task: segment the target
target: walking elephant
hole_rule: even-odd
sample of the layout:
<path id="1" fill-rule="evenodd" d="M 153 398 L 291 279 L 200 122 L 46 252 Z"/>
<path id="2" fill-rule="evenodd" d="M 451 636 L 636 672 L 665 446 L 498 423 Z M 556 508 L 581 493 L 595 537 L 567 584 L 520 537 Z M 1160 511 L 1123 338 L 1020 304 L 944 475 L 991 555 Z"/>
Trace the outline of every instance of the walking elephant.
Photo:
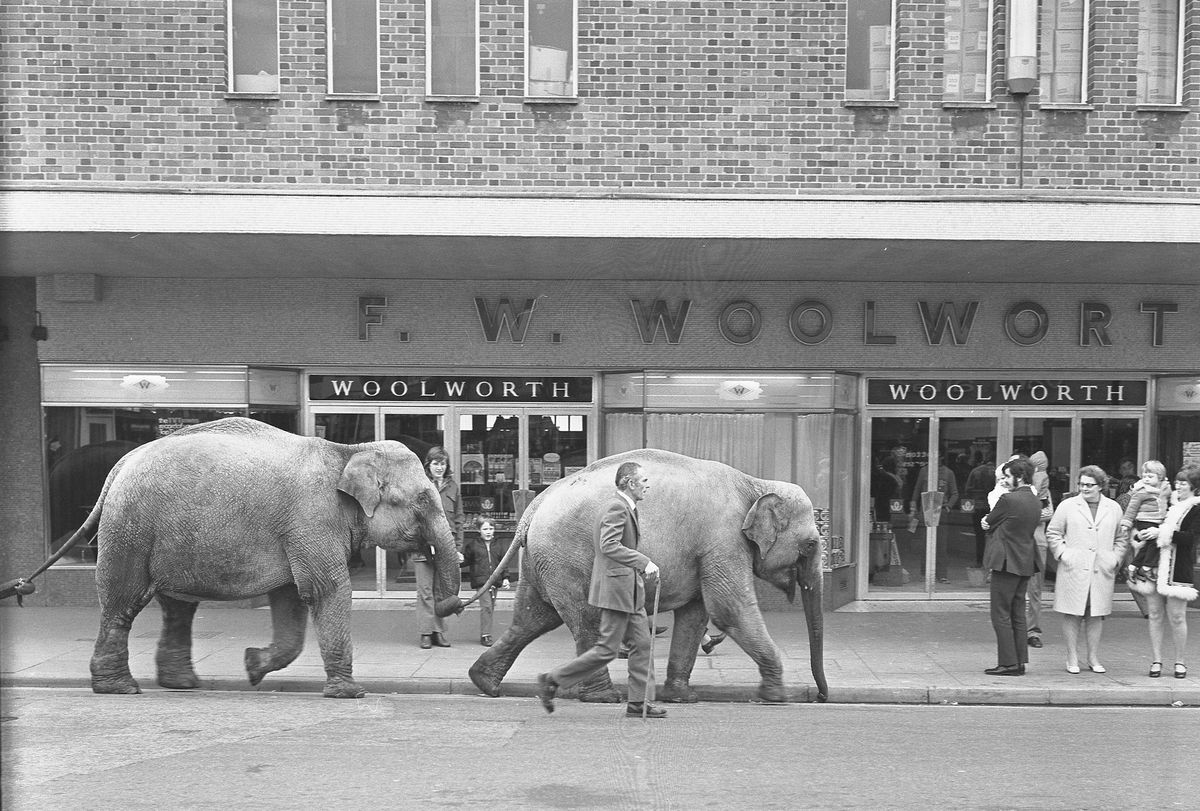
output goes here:
<path id="1" fill-rule="evenodd" d="M 665 682 L 658 695 L 665 701 L 690 702 L 697 700 L 689 681 L 708 618 L 742 647 L 758 665 L 761 678 L 759 697 L 772 702 L 786 701 L 781 654 L 768 634 L 755 596 L 754 577 L 768 581 L 792 598 L 799 583 L 808 626 L 811 666 L 821 702 L 828 696 L 822 661 L 821 545 L 810 500 L 796 484 L 754 478 L 726 465 L 659 450 L 640 450 L 609 457 L 553 484 L 533 501 L 519 523 L 513 543 L 526 545 L 512 623 L 496 644 L 485 651 L 468 671 L 473 683 L 487 695 L 499 695 L 500 683 L 521 651 L 535 639 L 565 622 L 574 636 L 579 653 L 591 648 L 598 636 L 599 610 L 587 602 L 593 559 L 593 530 L 599 509 L 612 497 L 615 469 L 626 460 L 641 464 L 650 480 L 649 494 L 638 506 L 642 531 L 640 549 L 662 569 L 657 585 L 647 582 L 646 606 L 652 606 L 658 587 L 660 610 L 673 611 L 675 620 Z M 620 701 L 606 671 L 577 688 L 583 701 Z"/>
<path id="2" fill-rule="evenodd" d="M 96 693 L 140 693 L 128 666 L 128 633 L 135 617 L 153 596 L 162 607 L 163 626 L 156 657 L 158 684 L 170 688 L 193 688 L 200 684 L 191 661 L 191 626 L 199 600 L 236 600 L 268 595 L 274 633 L 270 647 L 245 649 L 245 664 L 251 684 L 293 662 L 303 648 L 307 612 L 312 611 L 326 674 L 325 697 L 358 698 L 366 693 L 353 679 L 350 631 L 351 588 L 347 558 L 364 544 L 405 551 L 433 548 L 436 564 L 437 613 L 448 616 L 459 608 L 459 571 L 454 540 L 438 496 L 415 454 L 396 441 L 345 445 L 291 434 L 247 418 L 228 418 L 187 428 L 132 450 L 111 470 L 98 501 L 75 539 L 98 527 L 97 587 L 103 616 L 90 668 Z"/>

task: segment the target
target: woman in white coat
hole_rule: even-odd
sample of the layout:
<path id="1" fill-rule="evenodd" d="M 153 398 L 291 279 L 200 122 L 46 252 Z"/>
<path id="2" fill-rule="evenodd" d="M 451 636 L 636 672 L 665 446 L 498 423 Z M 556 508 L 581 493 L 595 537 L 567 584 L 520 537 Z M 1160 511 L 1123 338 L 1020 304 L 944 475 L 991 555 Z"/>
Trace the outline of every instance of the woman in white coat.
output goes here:
<path id="1" fill-rule="evenodd" d="M 1062 500 L 1046 528 L 1049 550 L 1058 563 L 1055 590 L 1054 610 L 1063 614 L 1063 631 L 1067 651 L 1066 670 L 1074 675 L 1080 672 L 1078 650 L 1080 631 L 1085 628 L 1089 669 L 1098 673 L 1106 672 L 1097 655 L 1105 616 L 1111 613 L 1116 572 L 1125 550 L 1126 538 L 1119 528 L 1123 513 L 1118 503 L 1101 494 L 1108 481 L 1107 474 L 1097 466 L 1085 466 L 1078 472 L 1078 495 Z"/>

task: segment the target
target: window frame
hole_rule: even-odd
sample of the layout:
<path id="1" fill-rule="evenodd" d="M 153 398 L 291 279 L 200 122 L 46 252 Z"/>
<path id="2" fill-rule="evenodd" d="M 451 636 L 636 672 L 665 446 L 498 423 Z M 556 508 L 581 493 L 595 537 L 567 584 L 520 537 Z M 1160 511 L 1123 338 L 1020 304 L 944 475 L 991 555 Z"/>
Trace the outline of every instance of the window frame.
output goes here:
<path id="1" fill-rule="evenodd" d="M 1081 32 L 1081 62 L 1079 70 L 1080 87 L 1078 97 L 1070 101 L 1049 98 L 1047 87 L 1047 80 L 1056 73 L 1062 73 L 1052 69 L 1057 67 L 1057 56 L 1056 43 L 1046 35 L 1053 33 L 1059 29 L 1046 27 L 1049 20 L 1048 14 L 1043 18 L 1039 27 L 1039 69 L 1038 73 L 1039 89 L 1039 100 L 1038 104 L 1041 109 L 1052 109 L 1056 107 L 1069 107 L 1079 105 L 1089 105 L 1089 85 L 1091 37 L 1092 0 L 1083 0 L 1083 16 Z M 1055 0 L 1054 11 L 1057 15 L 1057 4 L 1063 0 Z"/>
<path id="2" fill-rule="evenodd" d="M 375 87 L 373 91 L 344 91 L 336 89 L 334 65 L 334 21 L 333 16 L 334 6 L 341 0 L 325 0 L 326 11 L 325 18 L 326 74 L 326 99 L 337 100 L 378 100 L 381 95 L 381 44 L 382 31 L 379 0 L 370 0 L 374 11 L 374 21 L 375 35 L 373 44 L 374 50 Z"/>
<path id="3" fill-rule="evenodd" d="M 274 37 L 275 65 L 275 88 L 271 90 L 243 90 L 238 87 L 237 76 L 246 74 L 236 74 L 234 39 L 235 34 L 234 15 L 234 6 L 239 3 L 254 2 L 254 0 L 226 0 L 225 6 L 226 38 L 226 91 L 227 95 L 246 96 L 263 96 L 276 97 L 280 95 L 282 78 L 280 65 L 282 60 L 281 47 L 279 0 L 269 0 L 274 7 L 275 26 Z"/>
<path id="4" fill-rule="evenodd" d="M 843 71 L 843 102 L 849 106 L 895 105 L 897 97 L 896 86 L 896 54 L 898 35 L 898 0 L 889 0 L 889 35 L 888 88 L 885 97 L 874 97 L 870 95 L 859 97 L 849 95 L 853 89 L 847 86 L 848 67 L 851 56 L 850 47 L 846 48 L 846 64 Z M 844 20 L 843 31 L 846 43 L 850 38 L 850 18 L 851 8 L 848 3 Z M 856 91 L 872 93 L 869 78 L 865 89 L 853 88 Z M 868 39 L 868 49 L 865 55 L 868 66 L 868 78 L 870 71 L 870 48 Z"/>
<path id="5" fill-rule="evenodd" d="M 1143 56 L 1140 43 L 1143 16 L 1149 12 L 1145 2 L 1138 3 L 1138 28 L 1139 42 L 1135 73 L 1138 77 L 1137 86 L 1136 105 L 1141 108 L 1181 107 L 1183 102 L 1184 46 L 1185 46 L 1186 10 L 1185 0 L 1174 0 L 1175 11 L 1174 64 L 1175 79 L 1173 97 L 1172 101 L 1160 101 L 1149 98 L 1149 93 L 1142 94 L 1143 83 L 1141 76 L 1144 72 L 1148 77 L 1149 71 L 1143 71 Z M 1152 59 L 1152 55 L 1146 54 Z"/>
<path id="6" fill-rule="evenodd" d="M 945 80 L 950 73 L 946 68 L 946 54 L 950 52 L 946 46 L 945 34 L 949 33 L 943 16 L 943 35 L 942 52 L 943 56 L 942 69 L 943 79 L 941 97 L 942 108 L 967 107 L 983 105 L 988 106 L 995 104 L 994 85 L 994 68 L 993 63 L 996 52 L 995 32 L 996 14 L 996 0 L 986 0 L 987 5 L 985 29 L 987 36 L 987 45 L 984 54 L 985 72 L 984 70 L 985 92 L 983 98 L 975 99 L 961 98 L 962 92 L 960 87 L 959 98 L 951 98 L 947 96 Z M 965 48 L 960 47 L 958 53 L 965 54 Z M 972 0 L 962 0 L 963 7 Z M 960 69 L 957 74 L 961 76 L 965 73 Z M 967 12 L 964 7 L 963 15 Z M 943 15 L 946 13 L 943 6 Z"/>
<path id="7" fill-rule="evenodd" d="M 571 35 L 570 68 L 568 75 L 571 93 L 561 96 L 550 96 L 533 94 L 530 87 L 531 75 L 531 45 L 530 41 L 532 12 L 532 6 L 538 0 L 524 0 L 524 30 L 523 34 L 524 46 L 524 93 L 526 102 L 541 103 L 572 103 L 578 100 L 579 86 L 578 78 L 579 42 L 579 10 L 580 0 L 571 0 Z"/>
<path id="8" fill-rule="evenodd" d="M 433 88 L 433 62 L 432 55 L 435 49 L 433 38 L 433 7 L 439 0 L 425 0 L 425 92 L 426 100 L 450 100 L 454 101 L 475 100 L 479 98 L 481 90 L 480 68 L 481 58 L 480 15 L 480 0 L 472 0 L 474 23 L 474 42 L 473 91 L 468 94 L 436 93 Z"/>

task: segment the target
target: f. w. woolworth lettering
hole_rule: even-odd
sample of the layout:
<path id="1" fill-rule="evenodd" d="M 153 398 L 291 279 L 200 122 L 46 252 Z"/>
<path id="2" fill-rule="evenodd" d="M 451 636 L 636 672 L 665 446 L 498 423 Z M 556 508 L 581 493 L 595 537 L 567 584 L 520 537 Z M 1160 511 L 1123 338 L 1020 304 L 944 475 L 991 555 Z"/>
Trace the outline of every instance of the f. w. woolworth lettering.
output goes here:
<path id="1" fill-rule="evenodd" d="M 1035 346 L 1055 330 L 1069 330 L 1081 347 L 1110 347 L 1113 343 L 1111 327 L 1118 322 L 1141 322 L 1149 346 L 1164 347 L 1168 317 L 1181 311 L 1178 302 L 1146 299 L 1116 312 L 1105 302 L 1081 301 L 1070 324 L 1054 324 L 1048 311 L 1040 302 L 1025 300 L 998 306 L 976 300 L 960 301 L 931 301 L 922 299 L 911 302 L 865 300 L 853 314 L 817 299 L 799 299 L 784 311 L 764 312 L 756 301 L 739 299 L 723 302 L 713 328 L 731 344 L 743 345 L 755 342 L 772 318 L 783 318 L 791 337 L 800 345 L 815 346 L 828 341 L 840 319 L 855 319 L 865 346 L 901 346 L 904 342 L 887 325 L 916 321 L 928 346 L 966 346 L 974 340 L 994 341 L 999 333 L 1018 346 Z M 645 344 L 683 344 L 694 319 L 693 300 L 628 299 L 631 331 Z M 507 342 L 521 344 L 527 339 L 540 298 L 501 298 L 494 300 L 475 296 L 473 304 L 483 339 L 488 343 Z M 371 340 L 387 319 L 388 299 L 381 296 L 360 296 L 358 300 L 358 339 Z"/>

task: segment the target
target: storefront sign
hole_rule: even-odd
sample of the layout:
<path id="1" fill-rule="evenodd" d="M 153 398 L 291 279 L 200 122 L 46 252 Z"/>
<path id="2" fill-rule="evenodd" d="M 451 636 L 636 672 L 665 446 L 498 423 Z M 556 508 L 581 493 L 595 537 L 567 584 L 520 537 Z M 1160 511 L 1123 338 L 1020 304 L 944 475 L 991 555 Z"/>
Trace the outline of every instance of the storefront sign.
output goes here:
<path id="1" fill-rule="evenodd" d="M 1078 407 L 1089 406 L 1143 406 L 1147 404 L 1147 381 L 1132 380 L 918 380 L 875 379 L 868 381 L 868 405 L 1049 405 Z"/>
<path id="2" fill-rule="evenodd" d="M 593 395 L 593 381 L 591 377 L 454 376 L 380 376 L 358 375 L 309 375 L 309 398 L 315 401 L 430 402 L 537 403 L 591 403 Z"/>

